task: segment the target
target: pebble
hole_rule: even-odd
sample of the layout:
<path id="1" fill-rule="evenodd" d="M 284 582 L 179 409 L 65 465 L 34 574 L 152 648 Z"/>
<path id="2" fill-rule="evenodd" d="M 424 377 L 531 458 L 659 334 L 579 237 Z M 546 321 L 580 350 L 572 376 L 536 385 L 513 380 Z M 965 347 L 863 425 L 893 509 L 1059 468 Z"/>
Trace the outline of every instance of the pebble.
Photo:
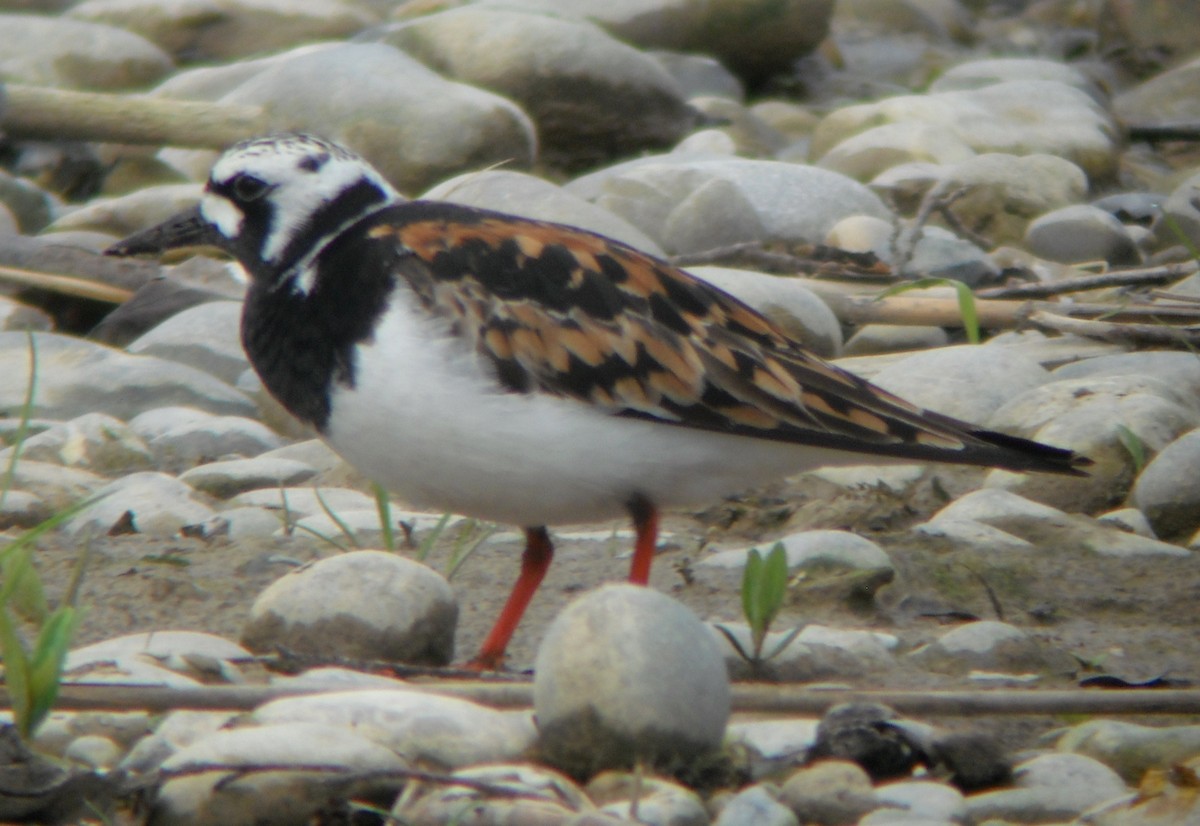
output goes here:
<path id="1" fill-rule="evenodd" d="M 1097 719 L 1072 726 L 1055 741 L 1055 748 L 1060 751 L 1084 755 L 1099 761 L 1112 769 L 1127 783 L 1134 786 L 1142 782 L 1147 772 L 1155 769 L 1166 770 L 1200 756 L 1200 725 L 1149 726 L 1118 720 L 1105 720 Z"/>
<path id="2" fill-rule="evenodd" d="M 246 491 L 267 488 L 277 490 L 281 487 L 294 486 L 310 479 L 317 473 L 316 469 L 303 462 L 277 458 L 267 458 L 261 455 L 251 459 L 236 459 L 206 463 L 192 468 L 179 475 L 179 480 L 204 493 L 220 499 L 226 499 Z"/>
<path id="3" fill-rule="evenodd" d="M 53 333 L 33 333 L 39 368 L 34 415 L 50 419 L 68 420 L 87 413 L 103 412 L 123 421 L 154 407 L 189 406 L 220 415 L 254 416 L 254 405 L 243 394 L 208 374 L 182 364 L 147 356 L 135 356 L 69 336 Z M 0 375 L 25 376 L 28 372 L 29 346 L 26 333 L 0 331 Z M 0 409 L 9 410 L 19 409 L 24 400 L 25 382 L 0 382 Z"/>
<path id="4" fill-rule="evenodd" d="M 1188 432 L 1163 447 L 1139 474 L 1130 498 L 1153 528 L 1154 533 L 1165 538 L 1182 538 L 1195 532 L 1200 526 L 1200 492 L 1194 482 L 1195 467 L 1200 466 L 1200 428 Z"/>
<path id="5" fill-rule="evenodd" d="M 795 771 L 782 783 L 781 800 L 795 813 L 802 823 L 829 826 L 854 823 L 881 805 L 867 773 L 855 763 L 839 760 L 825 760 Z"/>
<path id="6" fill-rule="evenodd" d="M 1134 237 L 1117 218 L 1100 208 L 1085 204 L 1075 204 L 1043 214 L 1030 223 L 1025 233 L 1025 245 L 1034 254 L 1053 261 L 1068 263 L 1104 261 L 1112 265 L 1134 265 L 1142 260 Z"/>
<path id="7" fill-rule="evenodd" d="M 1024 823 L 1070 821 L 1089 809 L 1126 795 L 1129 791 L 1119 776 L 1102 763 L 1085 756 L 1073 754 L 1042 754 L 1025 761 L 1015 768 L 1016 787 L 972 795 L 966 799 L 966 820 L 971 823 L 981 823 L 991 820 Z"/>
<path id="8" fill-rule="evenodd" d="M 188 99 L 217 100 L 222 103 L 267 107 L 273 119 L 293 130 L 307 130 L 349 144 L 403 192 L 416 192 L 463 170 L 502 162 L 525 166 L 532 162 L 536 138 L 531 120 L 515 103 L 479 88 L 449 81 L 395 48 L 382 43 L 359 42 L 304 46 L 224 72 L 207 93 L 201 93 L 198 83 L 185 93 L 181 74 L 159 90 Z M 158 155 L 193 180 L 204 180 L 215 156 L 211 151 L 167 150 Z"/>
<path id="9" fill-rule="evenodd" d="M 84 735 L 73 740 L 64 751 L 63 757 L 68 761 L 91 771 L 106 772 L 116 766 L 122 755 L 122 748 L 110 738 L 99 735 Z"/>
<path id="10" fill-rule="evenodd" d="M 981 620 L 962 625 L 947 632 L 934 642 L 919 648 L 907 655 L 907 659 L 930 671 L 961 674 L 972 669 L 977 669 L 1020 674 L 1032 672 L 1065 675 L 1073 673 L 1077 664 L 1067 653 L 1049 648 L 1013 625 L 999 621 Z"/>
<path id="11" fill-rule="evenodd" d="M 614 238 L 652 255 L 665 255 L 659 245 L 639 229 L 620 217 L 534 175 L 508 170 L 486 170 L 465 173 L 443 182 L 424 193 L 423 199 L 441 200 L 584 228 Z"/>
<path id="12" fill-rule="evenodd" d="M 765 784 L 758 784 L 741 789 L 722 804 L 713 826 L 742 826 L 742 824 L 755 824 L 759 826 L 800 826 L 800 822 L 794 812 L 779 801 L 779 791 L 772 786 Z"/>
<path id="13" fill-rule="evenodd" d="M 1070 448 L 1092 460 L 1087 477 L 1067 478 L 1037 474 L 1016 474 L 1005 471 L 991 471 L 984 482 L 1071 511 L 1090 511 L 1105 507 L 1125 497 L 1133 480 L 1135 460 L 1127 445 L 1130 433 L 1150 456 L 1184 433 L 1200 424 L 1200 415 L 1180 390 L 1150 376 L 1119 375 L 1111 376 L 1067 378 L 1049 382 L 1012 398 L 984 422 L 988 427 L 1057 446 Z"/>
<path id="14" fill-rule="evenodd" d="M 285 511 L 291 525 L 296 520 L 325 513 L 326 507 L 336 513 L 375 509 L 375 498 L 357 490 L 332 487 L 287 487 L 283 488 L 251 490 L 235 496 L 227 502 L 231 507 L 259 507 L 279 511 Z"/>
<path id="15" fill-rule="evenodd" d="M 772 319 L 790 336 L 826 358 L 834 358 L 841 354 L 843 340 L 840 322 L 826 303 L 814 292 L 795 279 L 778 277 L 747 270 L 707 266 L 688 267 L 691 274 L 731 294 Z"/>
<path id="16" fill-rule="evenodd" d="M 709 826 L 710 822 L 704 803 L 695 791 L 667 780 L 622 772 L 609 771 L 602 773 L 591 780 L 585 790 L 593 802 L 599 806 L 601 812 L 624 821 L 641 823 L 650 826 Z"/>
<path id="17" fill-rule="evenodd" d="M 882 569 L 893 570 L 893 564 L 885 552 L 876 544 L 865 538 L 847 531 L 816 530 L 792 534 L 779 540 L 785 550 L 789 572 L 793 573 L 810 568 L 831 567 L 844 570 L 871 570 Z M 713 553 L 699 560 L 698 565 L 737 570 L 745 567 L 750 548 Z M 764 554 L 771 549 L 759 549 Z"/>
<path id="18" fill-rule="evenodd" d="M 552 158 L 568 157 L 574 160 L 600 151 L 616 157 L 645 147 L 669 145 L 681 137 L 694 120 L 673 78 L 655 58 L 613 37 L 587 21 L 511 8 L 473 5 L 428 14 L 376 29 L 370 35 L 409 53 L 452 78 L 499 94 L 520 104 L 537 125 L 541 153 Z"/>
<path id="19" fill-rule="evenodd" d="M 872 380 L 875 384 L 920 406 L 970 422 L 985 422 L 1009 400 L 1050 380 L 1050 374 L 1033 360 L 1000 348 L 986 348 L 969 345 L 960 345 L 925 351 L 908 356 L 877 373 Z"/>
<path id="20" fill-rule="evenodd" d="M 103 535 L 111 531 L 143 534 L 151 537 L 166 538 L 177 536 L 184 527 L 206 523 L 214 514 L 213 508 L 195 497 L 193 489 L 174 477 L 159 472 L 143 471 L 124 476 L 97 490 L 94 495 L 95 501 L 67 521 L 63 528 L 69 535 L 78 537 Z"/>
<path id="21" fill-rule="evenodd" d="M 151 732 L 137 742 L 121 761 L 121 768 L 134 774 L 145 774 L 153 771 L 175 753 L 208 736 L 229 726 L 238 716 L 236 712 L 218 711 L 205 711 L 182 709 L 168 712 Z"/>
<path id="22" fill-rule="evenodd" d="M 26 439 L 20 447 L 20 459 L 62 464 L 66 466 L 83 468 L 105 476 L 109 476 L 149 469 L 153 464 L 152 453 L 143 440 L 128 425 L 113 417 L 100 412 L 83 415 L 43 431 Z M 7 466 L 16 447 L 0 450 L 0 466 Z"/>
<path id="23" fill-rule="evenodd" d="M 165 4 L 143 0 L 86 0 L 73 6 L 68 14 L 73 18 L 115 25 L 141 35 L 180 60 L 210 62 L 279 51 L 300 44 L 349 36 L 376 21 L 376 17 L 365 9 L 330 0 L 290 0 L 286 7 L 262 0 L 230 0 L 218 6 L 202 2 Z"/>
<path id="24" fill-rule="evenodd" d="M 162 467 L 173 469 L 187 468 L 208 463 L 214 460 L 232 456 L 253 457 L 284 445 L 284 439 L 265 425 L 253 419 L 239 416 L 217 416 L 186 422 L 159 434 L 149 440 L 149 447 Z"/>
<path id="25" fill-rule="evenodd" d="M 127 351 L 134 354 L 146 354 L 186 364 L 208 373 L 229 384 L 234 384 L 249 365 L 240 340 L 241 303 L 232 301 L 209 301 L 177 313 L 144 334 L 128 345 Z"/>
<path id="26" fill-rule="evenodd" d="M 519 760 L 533 745 L 536 734 L 531 713 L 524 711 L 502 711 L 461 699 L 402 688 L 398 689 L 354 689 L 278 699 L 259 707 L 252 715 L 258 725 L 308 721 L 346 728 L 393 751 L 414 765 L 438 765 L 453 770 L 479 764 Z"/>
<path id="27" fill-rule="evenodd" d="M 691 765 L 711 754 L 721 742 L 730 711 L 730 689 L 724 661 L 706 626 L 680 603 L 652 589 L 626 584 L 609 584 L 572 601 L 549 626 L 538 649 L 534 672 L 534 706 L 539 732 L 539 748 L 548 764 L 586 775 L 602 769 L 630 767 L 636 760 Z"/>
<path id="28" fill-rule="evenodd" d="M 256 599 L 242 633 L 242 643 L 255 652 L 284 650 L 303 656 L 326 660 L 392 661 L 436 665 L 446 665 L 452 658 L 458 609 L 452 590 L 441 576 L 426 566 L 395 554 L 376 551 L 355 551 L 324 559 L 288 573 L 268 587 Z"/>
<path id="29" fill-rule="evenodd" d="M 235 643 L 208 633 L 178 630 L 161 630 L 153 632 L 137 633 L 106 640 L 73 650 L 66 656 L 64 674 L 74 680 L 82 682 L 107 682 L 178 686 L 196 685 L 203 679 L 211 681 L 214 675 L 236 672 L 236 661 L 251 658 L 250 652 Z"/>
<path id="30" fill-rule="evenodd" d="M 308 823 L 329 806 L 330 800 L 353 799 L 387 806 L 406 781 L 385 773 L 409 767 L 397 754 L 344 728 L 300 721 L 276 725 L 248 727 L 217 731 L 181 749 L 161 763 L 164 773 L 187 767 L 190 773 L 168 779 L 160 786 L 148 814 L 147 823 L 162 826 L 180 824 L 191 826 L 258 826 L 265 823 Z M 239 771 L 232 767 L 265 765 L 277 767 L 273 772 Z M 371 779 L 347 780 L 346 773 L 367 774 Z M 198 770 L 207 765 L 218 767 L 210 771 Z M 321 770 L 304 768 L 317 765 Z"/>
<path id="31" fill-rule="evenodd" d="M 470 781 L 473 785 L 459 786 L 442 783 L 428 784 L 398 798 L 391 814 L 401 823 L 450 824 L 468 811 L 483 823 L 538 824 L 569 823 L 581 826 L 616 826 L 628 822 L 600 814 L 591 807 L 582 789 L 566 776 L 545 767 L 523 763 L 499 763 L 468 768 L 454 772 L 452 776 Z"/>
<path id="32" fill-rule="evenodd" d="M 874 193 L 846 176 L 818 168 L 767 160 L 657 156 L 605 169 L 571 182 L 565 188 L 618 214 L 647 233 L 671 254 L 699 252 L 744 241 L 821 242 L 838 220 L 848 215 L 865 214 L 887 219 L 891 214 Z"/>
<path id="33" fill-rule="evenodd" d="M 201 196 L 202 186 L 196 183 L 167 184 L 142 188 L 125 195 L 96 199 L 79 208 L 64 214 L 47 227 L 47 232 L 99 232 L 119 238 L 159 223 L 195 205 Z"/>
<path id="34" fill-rule="evenodd" d="M 819 720 L 810 718 L 787 717 L 775 720 L 733 721 L 728 727 L 726 737 L 727 744 L 745 749 L 748 753 L 748 767 L 752 778 L 773 777 L 781 769 L 792 767 L 801 762 L 816 739 Z"/>
<path id="35" fill-rule="evenodd" d="M 962 823 L 966 818 L 966 805 L 963 793 L 944 783 L 925 780 L 899 780 L 878 786 L 875 791 L 879 799 L 887 808 L 875 811 L 860 823 L 864 826 L 882 826 L 887 823 L 907 823 L 915 826 L 923 821 L 929 822 Z"/>
<path id="36" fill-rule="evenodd" d="M 172 59 L 154 44 L 132 32 L 115 26 L 41 15 L 5 13 L 0 16 L 0 73 L 8 82 L 53 87 L 114 91 L 141 88 L 153 83 L 173 69 Z"/>

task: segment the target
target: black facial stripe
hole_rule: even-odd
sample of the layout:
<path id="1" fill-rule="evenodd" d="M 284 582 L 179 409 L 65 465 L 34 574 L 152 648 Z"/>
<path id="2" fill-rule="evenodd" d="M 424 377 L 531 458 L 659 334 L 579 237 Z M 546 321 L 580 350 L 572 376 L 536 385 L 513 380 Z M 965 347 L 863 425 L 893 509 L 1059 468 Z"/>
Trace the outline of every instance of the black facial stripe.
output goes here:
<path id="1" fill-rule="evenodd" d="M 274 267 L 277 273 L 285 271 L 312 250 L 326 243 L 356 219 L 366 215 L 370 206 L 384 202 L 389 196 L 380 186 L 366 178 L 361 178 L 353 185 L 341 191 L 335 198 L 313 211 L 307 222 L 293 230 L 294 234 Z"/>

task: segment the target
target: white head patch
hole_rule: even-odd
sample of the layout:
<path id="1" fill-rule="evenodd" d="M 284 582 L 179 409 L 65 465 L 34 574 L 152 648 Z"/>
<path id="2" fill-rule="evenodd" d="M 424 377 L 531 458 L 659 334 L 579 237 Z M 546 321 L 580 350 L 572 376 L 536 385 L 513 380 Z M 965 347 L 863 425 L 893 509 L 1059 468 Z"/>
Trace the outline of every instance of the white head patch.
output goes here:
<path id="1" fill-rule="evenodd" d="M 236 238 L 244 231 L 246 214 L 233 197 L 227 197 L 221 190 L 241 176 L 250 176 L 269 186 L 264 197 L 269 203 L 269 226 L 262 228 L 263 234 L 259 255 L 264 263 L 276 263 L 298 234 L 308 231 L 314 216 L 320 209 L 363 180 L 373 184 L 385 194 L 385 203 L 401 198 L 381 175 L 362 158 L 339 145 L 306 135 L 287 135 L 251 140 L 234 146 L 219 159 L 211 171 L 208 191 L 201 203 L 201 213 L 227 237 Z"/>

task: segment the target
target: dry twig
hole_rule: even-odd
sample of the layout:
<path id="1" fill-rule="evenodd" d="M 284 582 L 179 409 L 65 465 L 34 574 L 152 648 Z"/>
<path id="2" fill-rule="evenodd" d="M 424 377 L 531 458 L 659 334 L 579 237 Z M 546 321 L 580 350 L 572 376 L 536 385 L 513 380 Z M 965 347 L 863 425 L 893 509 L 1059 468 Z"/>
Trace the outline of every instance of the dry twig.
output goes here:
<path id="1" fill-rule="evenodd" d="M 1038 311 L 1030 315 L 1029 323 L 1039 330 L 1073 334 L 1114 343 L 1138 346 L 1161 346 L 1193 349 L 1200 348 L 1200 325 L 1179 326 L 1157 324 L 1118 323 L 1065 317 L 1052 312 Z"/>
<path id="2" fill-rule="evenodd" d="M 1121 286 L 1142 286 L 1168 284 L 1200 271 L 1200 264 L 1194 261 L 1184 263 L 1155 267 L 1124 270 L 1047 282 L 1040 282 L 976 290 L 977 298 L 994 299 L 1040 298 L 1082 291 Z"/>

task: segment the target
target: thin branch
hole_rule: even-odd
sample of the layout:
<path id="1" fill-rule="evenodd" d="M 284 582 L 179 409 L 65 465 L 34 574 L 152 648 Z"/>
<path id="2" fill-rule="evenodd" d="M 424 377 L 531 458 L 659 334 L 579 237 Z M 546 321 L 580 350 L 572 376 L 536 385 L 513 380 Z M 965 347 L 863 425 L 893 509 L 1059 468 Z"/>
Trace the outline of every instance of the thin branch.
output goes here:
<path id="1" fill-rule="evenodd" d="M 991 299 L 1041 298 L 1075 292 L 1119 286 L 1142 286 L 1168 284 L 1200 271 L 1200 265 L 1193 261 L 1157 267 L 1124 270 L 1065 279 L 1052 282 L 1040 282 L 978 290 L 977 297 Z"/>
<path id="2" fill-rule="evenodd" d="M 834 704 L 853 701 L 885 703 L 904 713 L 928 715 L 1021 714 L 1200 714 L 1200 689 L 1115 690 L 1075 689 L 1059 690 L 893 691 L 816 690 L 793 684 L 738 683 L 733 686 L 733 709 L 738 712 L 821 714 Z M 181 708 L 246 711 L 277 698 L 351 690 L 343 685 L 316 687 L 248 685 L 175 687 L 68 683 L 62 686 L 56 707 L 65 710 L 145 710 L 156 712 Z M 529 708 L 533 702 L 530 682 L 494 683 L 478 680 L 445 680 L 407 685 L 405 690 L 462 698 L 497 708 Z M 0 707 L 8 707 L 8 697 L 0 693 Z"/>
<path id="3" fill-rule="evenodd" d="M 0 265 L 0 281 L 11 283 L 26 287 L 114 304 L 121 304 L 132 296 L 132 290 L 80 278 Z"/>
<path id="4" fill-rule="evenodd" d="M 1200 327 L 1195 325 L 1183 327 L 1161 324 L 1118 323 L 1065 317 L 1051 312 L 1039 311 L 1030 315 L 1029 323 L 1040 330 L 1072 334 L 1122 344 L 1179 347 L 1191 349 L 1200 347 Z"/>

